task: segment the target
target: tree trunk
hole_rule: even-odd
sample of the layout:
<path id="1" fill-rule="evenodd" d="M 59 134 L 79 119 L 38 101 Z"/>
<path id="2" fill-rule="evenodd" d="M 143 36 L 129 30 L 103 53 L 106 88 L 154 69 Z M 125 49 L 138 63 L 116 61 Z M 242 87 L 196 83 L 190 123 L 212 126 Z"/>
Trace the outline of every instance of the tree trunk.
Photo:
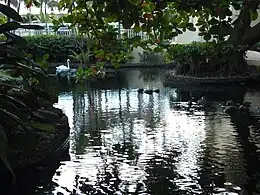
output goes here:
<path id="1" fill-rule="evenodd" d="M 18 1 L 17 12 L 20 14 L 21 1 L 21 0 Z"/>
<path id="2" fill-rule="evenodd" d="M 47 0 L 45 0 L 45 11 L 44 9 L 45 13 L 44 11 L 45 24 L 46 34 L 48 34 L 48 28 L 47 30 L 48 26 L 47 28 L 47 21 L 48 23 L 47 18 Z"/>
<path id="3" fill-rule="evenodd" d="M 243 55 L 247 50 L 251 48 L 254 44 L 260 41 L 260 27 L 259 25 L 259 29 L 254 28 L 250 27 L 251 22 L 250 15 L 250 10 L 255 8 L 251 7 L 254 6 L 259 6 L 256 4 L 244 4 L 242 9 L 238 17 L 234 23 L 233 29 L 227 42 L 228 44 L 232 45 L 234 49 L 231 54 L 230 56 L 226 56 L 227 58 L 227 66 L 228 68 L 224 71 L 229 73 L 230 74 L 244 74 L 246 71 L 248 74 L 248 67 Z M 256 25 L 257 27 L 260 23 Z"/>
<path id="4" fill-rule="evenodd" d="M 10 7 L 11 5 L 11 0 L 7 0 L 7 6 Z M 9 17 L 7 17 L 7 22 L 11 22 L 11 18 Z"/>
<path id="5" fill-rule="evenodd" d="M 232 51 L 234 52 L 230 55 L 232 56 L 228 56 L 227 66 L 227 70 L 224 72 L 229 74 L 227 75 L 242 75 L 247 74 L 249 70 L 246 62 L 243 55 L 243 52 Z"/>

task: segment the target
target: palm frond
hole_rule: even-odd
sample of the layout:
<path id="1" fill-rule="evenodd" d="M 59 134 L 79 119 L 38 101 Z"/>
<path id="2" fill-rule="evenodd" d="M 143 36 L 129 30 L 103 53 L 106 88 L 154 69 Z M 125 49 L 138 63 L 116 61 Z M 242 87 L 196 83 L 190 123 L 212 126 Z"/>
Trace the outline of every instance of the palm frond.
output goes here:
<path id="1" fill-rule="evenodd" d="M 0 108 L 0 113 L 1 113 L 10 118 L 14 121 L 18 123 L 16 124 L 19 124 L 24 130 L 28 130 L 28 128 L 29 126 L 24 123 L 19 117 L 12 113 L 6 110 L 7 109 Z"/>

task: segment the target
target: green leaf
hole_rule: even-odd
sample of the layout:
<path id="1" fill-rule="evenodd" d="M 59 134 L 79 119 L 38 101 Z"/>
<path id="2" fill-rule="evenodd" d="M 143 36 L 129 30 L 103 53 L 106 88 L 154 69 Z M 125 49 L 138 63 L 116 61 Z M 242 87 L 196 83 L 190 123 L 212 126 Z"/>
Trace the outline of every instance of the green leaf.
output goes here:
<path id="1" fill-rule="evenodd" d="M 6 16 L 14 20 L 19 22 L 23 22 L 23 20 L 21 16 L 20 16 L 18 12 L 17 12 L 12 8 L 2 4 L 0 4 L 0 12 L 4 14 Z"/>
<path id="2" fill-rule="evenodd" d="M 0 86 L 2 87 L 6 87 L 12 89 L 12 88 L 22 92 L 28 94 L 29 92 L 21 88 L 14 85 L 3 83 L 0 82 Z"/>
<path id="3" fill-rule="evenodd" d="M 21 127 L 25 130 L 29 129 L 28 128 L 28 126 L 26 126 L 26 125 L 19 117 L 12 113 L 4 109 L 0 108 L 0 112 L 2 113 L 16 122 L 20 125 L 21 125 Z"/>
<path id="4" fill-rule="evenodd" d="M 102 50 L 99 50 L 95 51 L 95 57 L 100 58 L 98 57 L 103 57 L 104 55 L 104 50 L 100 49 Z"/>
<path id="5" fill-rule="evenodd" d="M 15 22 L 10 22 L 0 25 L 0 33 L 4 33 L 10 31 L 15 30 L 21 27 L 21 25 L 19 23 Z"/>
<path id="6" fill-rule="evenodd" d="M 39 123 L 35 123 L 31 125 L 33 129 L 34 128 L 42 131 L 51 132 L 55 130 L 55 126 L 51 124 Z"/>
<path id="7" fill-rule="evenodd" d="M 140 26 L 136 25 L 134 27 L 134 31 L 137 32 L 141 32 L 142 30 L 142 28 Z"/>
<path id="8" fill-rule="evenodd" d="M 196 28 L 193 26 L 188 26 L 187 29 L 194 32 L 195 30 L 196 32 Z"/>
<path id="9" fill-rule="evenodd" d="M 211 35 L 209 34 L 205 34 L 203 38 L 205 39 L 203 40 L 209 41 L 211 39 Z"/>
<path id="10" fill-rule="evenodd" d="M 186 27 L 188 23 L 183 22 L 179 24 L 180 29 L 181 28 L 185 28 Z"/>
<path id="11" fill-rule="evenodd" d="M 26 29 L 30 29 L 39 30 L 44 29 L 44 27 L 37 25 L 20 25 L 20 28 Z"/>
<path id="12" fill-rule="evenodd" d="M 43 55 L 43 60 L 48 60 L 49 58 L 49 54 L 47 53 Z"/>
<path id="13" fill-rule="evenodd" d="M 5 98 L 10 101 L 11 101 L 17 105 L 18 105 L 25 108 L 30 114 L 33 114 L 31 110 L 21 101 L 18 99 L 8 95 L 2 94 L 0 94 L 0 97 Z"/>
<path id="14" fill-rule="evenodd" d="M 171 38 L 178 36 L 179 33 L 175 31 L 173 33 L 172 31 L 169 35 L 170 39 Z"/>
<path id="15" fill-rule="evenodd" d="M 9 32 L 5 32 L 7 33 L 4 33 L 8 38 L 14 41 L 20 46 L 24 47 L 27 46 L 28 42 L 26 41 L 27 40 L 15 34 Z"/>
<path id="16" fill-rule="evenodd" d="M 163 48 L 161 47 L 156 47 L 152 50 L 157 53 L 164 51 L 163 50 Z"/>
<path id="17" fill-rule="evenodd" d="M 3 163 L 7 168 L 9 170 L 13 177 L 15 177 L 15 175 L 13 171 L 12 167 L 7 157 L 7 153 L 6 155 L 7 149 L 7 140 L 8 142 L 5 131 L 2 125 L 0 123 L 0 158 Z"/>
<path id="18" fill-rule="evenodd" d="M 31 71 L 29 72 L 33 73 L 37 75 L 46 76 L 46 74 L 42 71 L 40 71 L 36 69 L 30 67 L 19 62 L 15 62 L 17 63 L 14 63 L 14 65 L 25 69 Z"/>
<path id="19" fill-rule="evenodd" d="M 140 4 L 142 2 L 139 0 L 128 0 L 131 4 L 136 5 Z"/>
<path id="20" fill-rule="evenodd" d="M 257 10 L 250 10 L 250 15 L 251 21 L 255 21 L 258 17 L 258 13 Z"/>
<path id="21" fill-rule="evenodd" d="M 218 24 L 220 22 L 214 18 L 213 18 L 209 20 L 209 24 L 212 25 Z"/>

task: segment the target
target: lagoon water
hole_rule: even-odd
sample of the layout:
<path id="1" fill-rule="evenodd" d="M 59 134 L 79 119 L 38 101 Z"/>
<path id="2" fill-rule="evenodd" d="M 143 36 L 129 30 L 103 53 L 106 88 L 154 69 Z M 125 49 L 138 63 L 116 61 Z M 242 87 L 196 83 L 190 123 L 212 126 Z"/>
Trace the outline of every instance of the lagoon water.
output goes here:
<path id="1" fill-rule="evenodd" d="M 109 194 L 113 195 L 126 194 L 151 194 L 156 195 L 179 194 L 247 194 L 260 193 L 260 163 L 259 159 L 260 133 L 258 116 L 254 116 L 254 121 L 243 125 L 234 123 L 229 116 L 218 109 L 202 110 L 195 106 L 189 109 L 176 109 L 182 107 L 186 107 L 190 93 L 197 99 L 205 95 L 211 100 L 217 103 L 231 99 L 238 101 L 251 101 L 254 107 L 260 103 L 260 91 L 243 88 L 218 88 L 213 91 L 186 89 L 182 87 L 165 87 L 162 82 L 159 70 L 145 71 L 129 71 L 121 73 L 119 78 L 91 86 L 75 86 L 71 88 L 62 87 L 59 97 L 59 101 L 56 106 L 64 110 L 68 117 L 71 129 L 70 138 L 69 159 L 62 160 L 55 173 L 47 183 L 40 185 L 35 189 L 33 194 L 98 194 Z M 159 88 L 161 92 L 150 95 L 137 93 L 137 88 Z M 244 132 L 250 132 L 250 136 L 246 137 Z M 176 101 L 181 105 L 176 107 Z"/>

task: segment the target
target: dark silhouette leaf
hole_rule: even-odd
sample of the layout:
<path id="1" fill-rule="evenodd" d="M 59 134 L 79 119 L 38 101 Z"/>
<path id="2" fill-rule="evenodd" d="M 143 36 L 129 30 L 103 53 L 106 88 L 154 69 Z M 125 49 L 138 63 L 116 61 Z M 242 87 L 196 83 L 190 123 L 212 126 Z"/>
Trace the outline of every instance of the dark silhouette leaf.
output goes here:
<path id="1" fill-rule="evenodd" d="M 4 14 L 6 16 L 14 20 L 19 22 L 23 22 L 23 20 L 21 16 L 12 8 L 2 4 L 0 4 L 0 12 Z"/>
<path id="2" fill-rule="evenodd" d="M 17 86 L 9 84 L 4 83 L 0 83 L 0 87 L 6 87 L 11 89 L 13 89 L 11 88 L 16 89 L 24 93 L 28 94 L 29 92 Z"/>
<path id="3" fill-rule="evenodd" d="M 15 22 L 8 22 L 6 23 L 5 23 L 1 25 L 0 26 L 0 32 L 1 34 L 9 31 L 15 30 L 22 27 L 21 26 L 19 23 Z"/>
<path id="4" fill-rule="evenodd" d="M 44 29 L 44 27 L 37 25 L 21 25 L 20 29 L 21 28 L 26 29 L 32 29 L 39 30 Z"/>
<path id="5" fill-rule="evenodd" d="M 29 129 L 28 128 L 28 127 L 19 117 L 12 113 L 6 110 L 7 109 L 0 108 L 0 112 L 7 116 L 16 122 L 25 130 Z"/>
<path id="6" fill-rule="evenodd" d="M 13 33 L 9 32 L 6 32 L 3 34 L 7 36 L 9 40 L 12 40 L 16 42 L 14 43 L 16 43 L 20 46 L 24 47 L 27 46 L 28 42 L 23 38 Z"/>
<path id="7" fill-rule="evenodd" d="M 17 105 L 18 105 L 25 108 L 30 114 L 34 114 L 33 113 L 26 104 L 25 104 L 21 101 L 16 98 L 13 97 L 5 94 L 0 94 L 0 97 L 7 99 L 10 101 L 11 101 Z"/>
<path id="8" fill-rule="evenodd" d="M 31 72 L 36 74 L 39 75 L 45 76 L 45 73 L 36 69 L 30 67 L 19 62 L 16 62 L 15 65 L 19 67 L 24 68 L 30 71 Z"/>
<path id="9" fill-rule="evenodd" d="M 7 168 L 9 170 L 13 177 L 15 177 L 15 175 L 12 168 L 10 163 L 8 159 L 6 154 L 7 150 L 7 139 L 5 131 L 2 125 L 0 123 L 0 158 L 3 163 Z"/>

